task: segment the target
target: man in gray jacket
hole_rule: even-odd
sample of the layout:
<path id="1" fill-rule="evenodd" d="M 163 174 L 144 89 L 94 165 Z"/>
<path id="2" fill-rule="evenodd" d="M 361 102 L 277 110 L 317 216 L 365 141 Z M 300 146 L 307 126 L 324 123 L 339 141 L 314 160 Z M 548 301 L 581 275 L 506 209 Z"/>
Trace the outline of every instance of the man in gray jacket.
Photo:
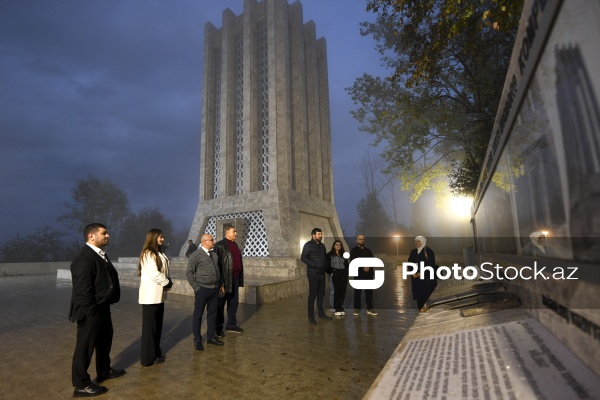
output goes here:
<path id="1" fill-rule="evenodd" d="M 224 292 L 224 288 L 222 278 L 218 266 L 217 256 L 212 250 L 214 246 L 214 240 L 211 234 L 204 234 L 201 238 L 201 246 L 190 256 L 186 273 L 187 279 L 195 293 L 195 303 L 192 321 L 192 327 L 194 338 L 194 346 L 196 350 L 203 351 L 202 337 L 200 333 L 202 318 L 205 307 L 207 307 L 207 344 L 220 345 L 224 345 L 224 343 L 216 337 L 215 333 L 218 299 Z"/>

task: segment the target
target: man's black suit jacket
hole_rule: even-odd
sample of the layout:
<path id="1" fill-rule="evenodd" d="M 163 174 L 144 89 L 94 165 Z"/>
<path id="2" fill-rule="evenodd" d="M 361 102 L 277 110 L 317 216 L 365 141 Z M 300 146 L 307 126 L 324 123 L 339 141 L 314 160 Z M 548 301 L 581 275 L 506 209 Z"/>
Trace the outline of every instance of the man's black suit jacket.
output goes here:
<path id="1" fill-rule="evenodd" d="M 71 264 L 72 284 L 72 295 L 69 316 L 70 321 L 75 322 L 95 315 L 97 305 L 118 303 L 120 296 L 120 288 L 118 274 L 116 270 L 110 261 L 106 261 L 89 246 L 85 245 L 80 252 L 75 258 Z"/>

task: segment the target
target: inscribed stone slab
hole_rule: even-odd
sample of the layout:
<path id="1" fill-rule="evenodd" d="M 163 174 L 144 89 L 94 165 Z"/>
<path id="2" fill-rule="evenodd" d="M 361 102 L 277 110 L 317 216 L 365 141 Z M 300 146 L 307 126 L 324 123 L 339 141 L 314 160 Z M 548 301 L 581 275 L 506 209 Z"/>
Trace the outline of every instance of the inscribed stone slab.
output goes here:
<path id="1" fill-rule="evenodd" d="M 370 398 L 409 399 L 591 399 L 600 396 L 600 379 L 553 335 L 536 320 L 527 319 L 522 321 L 506 323 L 422 339 L 409 341 L 401 351 L 393 355 L 384 374 L 371 394 Z"/>

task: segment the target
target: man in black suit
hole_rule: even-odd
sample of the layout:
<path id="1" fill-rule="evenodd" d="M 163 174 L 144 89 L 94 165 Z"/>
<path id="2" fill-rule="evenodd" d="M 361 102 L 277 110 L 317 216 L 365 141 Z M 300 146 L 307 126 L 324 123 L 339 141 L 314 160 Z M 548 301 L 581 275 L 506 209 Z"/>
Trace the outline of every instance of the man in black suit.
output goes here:
<path id="1" fill-rule="evenodd" d="M 107 388 L 93 383 L 87 371 L 89 367 L 94 349 L 96 352 L 96 369 L 97 375 L 96 382 L 100 383 L 107 379 L 116 378 L 125 375 L 125 371 L 111 368 L 110 352 L 112 344 L 113 330 L 110 309 L 110 305 L 118 302 L 120 298 L 120 290 L 118 273 L 106 255 L 103 249 L 109 244 L 109 235 L 105 226 L 98 223 L 93 223 L 86 226 L 83 233 L 86 244 L 75 258 L 71 265 L 72 283 L 72 294 L 69 318 L 72 322 L 77 322 L 77 333 L 76 344 L 72 364 L 72 383 L 75 388 L 73 397 L 87 397 L 99 395 L 107 392 Z"/>
<path id="2" fill-rule="evenodd" d="M 215 330 L 219 295 L 223 295 L 224 291 L 223 282 L 218 266 L 218 256 L 212 250 L 214 246 L 214 240 L 211 234 L 204 234 L 201 238 L 201 246 L 190 257 L 186 271 L 186 275 L 188 282 L 195 292 L 195 299 L 192 323 L 192 327 L 194 339 L 194 347 L 196 350 L 203 351 L 202 337 L 200 332 L 203 312 L 207 306 L 207 343 L 221 346 L 225 343 L 217 338 Z"/>

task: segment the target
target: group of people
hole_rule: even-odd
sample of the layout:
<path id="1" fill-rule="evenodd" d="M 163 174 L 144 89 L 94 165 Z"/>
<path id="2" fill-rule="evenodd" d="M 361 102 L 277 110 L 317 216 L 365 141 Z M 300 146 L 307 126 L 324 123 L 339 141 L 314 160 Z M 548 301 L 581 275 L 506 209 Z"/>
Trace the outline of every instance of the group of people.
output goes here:
<path id="1" fill-rule="evenodd" d="M 325 246 L 322 242 L 323 237 L 321 228 L 314 228 L 311 232 L 311 240 L 305 243 L 302 250 L 301 261 L 307 265 L 307 274 L 309 286 L 308 305 L 308 322 L 316 326 L 317 322 L 315 315 L 315 299 L 317 303 L 317 318 L 325 320 L 333 319 L 326 314 L 324 308 L 325 278 L 326 274 L 330 274 L 330 302 L 332 306 L 330 310 L 337 316 L 345 316 L 345 311 L 343 306 L 349 277 L 349 263 L 358 258 L 374 258 L 373 252 L 365 246 L 366 240 L 365 236 L 361 234 L 356 236 L 356 246 L 349 252 L 349 258 L 344 257 L 344 250 L 343 243 L 339 240 L 334 240 L 331 249 L 327 254 Z M 420 311 L 424 311 L 424 306 L 437 284 L 435 277 L 420 277 L 418 273 L 411 276 L 411 286 L 413 298 L 416 302 Z M 415 247 L 409 255 L 408 262 L 418 263 L 422 261 L 427 265 L 437 267 L 435 263 L 435 254 L 432 249 L 426 246 L 426 238 L 418 235 L 415 239 Z M 374 289 L 354 289 L 354 316 L 360 315 L 362 300 L 362 293 L 364 290 L 368 315 L 376 316 L 378 315 L 373 306 Z M 358 267 L 358 276 L 353 279 L 370 280 L 374 279 L 374 270 L 370 267 Z"/>
<path id="2" fill-rule="evenodd" d="M 326 274 L 330 274 L 330 283 L 333 287 L 333 294 L 332 311 L 337 316 L 345 316 L 345 310 L 343 306 L 349 277 L 349 263 L 357 258 L 374 257 L 372 251 L 365 246 L 366 239 L 364 235 L 357 235 L 356 240 L 356 246 L 350 251 L 349 258 L 344 257 L 345 251 L 341 240 L 334 240 L 331 249 L 328 253 L 325 246 L 322 242 L 323 236 L 321 228 L 314 228 L 311 232 L 311 240 L 304 244 L 301 255 L 301 261 L 307 265 L 307 275 L 309 286 L 309 290 L 307 306 L 309 323 L 316 325 L 317 321 L 315 317 L 315 299 L 317 303 L 317 318 L 325 320 L 333 319 L 326 314 L 324 309 L 325 279 Z M 378 315 L 373 306 L 373 289 L 354 289 L 354 310 L 353 315 L 359 316 L 362 302 L 362 293 L 364 290 L 368 314 L 374 316 Z M 369 267 L 359 267 L 357 279 L 373 279 L 374 275 L 373 269 Z"/>
<path id="3" fill-rule="evenodd" d="M 118 273 L 103 249 L 109 244 L 109 235 L 106 227 L 98 222 L 86 226 L 83 233 L 86 244 L 71 264 L 72 292 L 69 320 L 77 323 L 76 343 L 72 361 L 72 383 L 74 387 L 73 397 L 91 397 L 105 393 L 109 390 L 100 384 L 106 380 L 118 378 L 126 374 L 125 370 L 112 368 L 110 356 L 113 334 L 110 305 L 120 301 L 120 287 Z M 238 326 L 236 317 L 239 301 L 239 288 L 243 286 L 243 265 L 241 252 L 235 241 L 237 232 L 234 226 L 226 226 L 224 230 L 225 238 L 216 244 L 211 234 L 202 234 L 201 245 L 190 254 L 186 274 L 188 282 L 195 292 L 195 301 L 192 325 L 195 350 L 204 350 L 200 331 L 203 311 L 207 308 L 207 343 L 222 346 L 225 332 L 243 333 L 243 329 Z M 165 255 L 163 245 L 165 239 L 160 229 L 151 229 L 147 234 L 138 262 L 138 272 L 140 283 L 138 300 L 142 307 L 141 364 L 146 367 L 166 362 L 160 345 L 164 314 L 164 304 L 167 293 L 173 285 L 169 272 L 169 258 Z M 95 351 L 97 377 L 93 382 L 87 370 Z M 225 305 L 227 309 L 227 319 L 225 319 Z"/>
<path id="4" fill-rule="evenodd" d="M 76 343 L 72 361 L 72 382 L 74 389 L 73 397 L 89 397 L 106 393 L 108 389 L 98 384 L 106 380 L 118 378 L 126 374 L 125 370 L 112 367 L 110 356 L 113 334 L 110 306 L 120 300 L 120 287 L 118 273 L 103 249 L 109 244 L 109 235 L 106 227 L 98 222 L 86 226 L 83 233 L 86 244 L 71 263 L 72 293 L 69 319 L 77 324 Z M 195 294 L 192 328 L 195 350 L 204 351 L 200 329 L 205 308 L 207 321 L 207 344 L 222 346 L 226 332 L 242 333 L 243 329 L 238 326 L 237 313 L 239 302 L 239 288 L 244 286 L 244 275 L 241 249 L 236 245 L 237 230 L 233 225 L 224 226 L 224 239 L 216 243 L 211 233 L 202 235 L 200 245 L 189 254 L 186 277 Z M 169 272 L 169 258 L 165 255 L 163 246 L 165 239 L 160 229 L 151 229 L 147 234 L 138 262 L 138 273 L 140 277 L 139 302 L 142 306 L 141 364 L 146 367 L 166 361 L 160 345 L 166 296 L 173 285 Z M 336 316 L 345 316 L 344 304 L 349 275 L 349 263 L 357 258 L 374 257 L 372 251 L 365 246 L 366 237 L 360 234 L 356 238 L 356 244 L 347 258 L 341 240 L 335 240 L 329 252 L 324 248 L 322 229 L 313 228 L 310 239 L 302 248 L 301 261 L 306 263 L 309 287 L 308 302 L 308 319 L 311 324 L 316 324 L 314 305 L 316 299 L 319 319 L 332 320 L 324 311 L 325 274 L 330 274 L 334 289 L 333 308 Z M 416 248 L 409 255 L 409 263 L 423 261 L 430 265 L 435 265 L 435 253 L 426 246 L 426 238 L 418 236 L 415 241 Z M 354 289 L 354 315 L 359 316 L 364 290 L 368 315 L 378 315 L 373 306 L 373 289 Z M 421 308 L 436 285 L 413 276 L 413 295 Z M 359 267 L 357 279 L 374 279 L 373 267 Z M 95 351 L 97 376 L 94 383 L 87 371 Z"/>
<path id="5" fill-rule="evenodd" d="M 225 332 L 243 333 L 243 329 L 237 324 L 237 313 L 239 302 L 239 288 L 244 286 L 244 280 L 242 254 L 235 240 L 237 236 L 237 230 L 233 225 L 224 226 L 224 239 L 216 243 L 211 234 L 205 234 L 201 236 L 201 244 L 189 257 L 186 275 L 189 284 L 194 290 L 195 296 L 194 309 L 192 321 L 192 329 L 194 340 L 194 348 L 199 351 L 204 351 L 203 339 L 200 332 L 202 318 L 205 308 L 207 316 L 207 344 L 223 346 L 224 342 L 220 339 L 225 338 Z M 227 319 L 225 319 L 225 305 L 227 310 Z"/>

